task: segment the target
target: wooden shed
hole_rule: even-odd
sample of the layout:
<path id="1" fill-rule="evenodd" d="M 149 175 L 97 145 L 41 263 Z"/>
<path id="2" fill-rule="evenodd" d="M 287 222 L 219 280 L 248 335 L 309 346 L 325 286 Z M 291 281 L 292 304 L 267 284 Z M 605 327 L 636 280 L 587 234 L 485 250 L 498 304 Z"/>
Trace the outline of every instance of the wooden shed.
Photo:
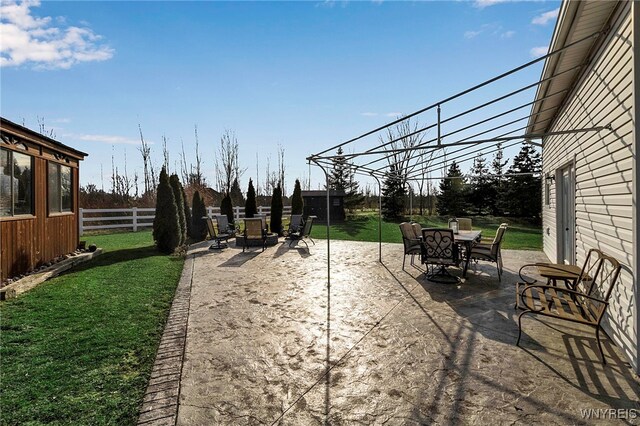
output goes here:
<path id="1" fill-rule="evenodd" d="M 79 244 L 78 225 L 78 209 L 79 163 L 87 154 L 67 146 L 41 134 L 0 117 L 0 281 L 22 274 L 56 258 L 74 251 Z"/>
<path id="2" fill-rule="evenodd" d="M 304 216 L 306 217 L 312 215 L 316 216 L 318 222 L 326 222 L 327 198 L 327 190 L 311 190 L 301 192 L 304 202 Z M 329 195 L 330 199 L 330 216 L 331 222 L 341 221 L 345 220 L 344 199 L 345 193 L 342 191 L 331 190 Z"/>

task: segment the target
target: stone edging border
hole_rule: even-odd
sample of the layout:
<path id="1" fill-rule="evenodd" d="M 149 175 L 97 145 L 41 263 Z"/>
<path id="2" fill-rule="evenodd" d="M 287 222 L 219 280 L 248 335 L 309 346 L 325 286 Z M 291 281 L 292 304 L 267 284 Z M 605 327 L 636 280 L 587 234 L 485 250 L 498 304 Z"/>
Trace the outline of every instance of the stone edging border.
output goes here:
<path id="1" fill-rule="evenodd" d="M 170 310 L 169 315 L 160 343 L 150 378 L 139 413 L 137 425 L 154 426 L 174 426 L 177 421 L 180 385 L 186 339 L 194 261 L 194 255 L 188 253 Z"/>
<path id="2" fill-rule="evenodd" d="M 99 248 L 93 252 L 83 253 L 76 256 L 72 256 L 51 266 L 44 271 L 27 276 L 8 285 L 0 289 L 0 300 L 6 300 L 14 298 L 23 293 L 34 288 L 49 279 L 57 276 L 63 272 L 68 270 L 80 264 L 90 260 L 101 254 L 103 250 Z"/>

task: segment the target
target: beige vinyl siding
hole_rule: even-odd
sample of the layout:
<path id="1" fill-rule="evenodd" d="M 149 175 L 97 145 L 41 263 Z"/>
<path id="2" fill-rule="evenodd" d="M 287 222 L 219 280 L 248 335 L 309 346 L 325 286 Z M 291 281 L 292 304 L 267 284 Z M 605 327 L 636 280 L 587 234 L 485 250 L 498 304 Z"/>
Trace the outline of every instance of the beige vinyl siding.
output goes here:
<path id="1" fill-rule="evenodd" d="M 554 175 L 559 168 L 575 161 L 575 227 L 576 245 L 575 249 L 577 264 L 581 265 L 589 249 L 595 247 L 617 258 L 623 265 L 621 280 L 612 296 L 609 314 L 603 325 L 607 333 L 622 349 L 636 367 L 638 363 L 632 310 L 634 306 L 633 211 L 633 166 L 634 162 L 633 119 L 633 69 L 631 4 L 627 3 L 615 17 L 606 41 L 599 49 L 593 62 L 576 86 L 555 120 L 551 131 L 587 128 L 612 124 L 613 131 L 590 132 L 549 137 L 544 141 L 543 158 L 543 172 Z M 543 206 L 544 251 L 551 260 L 557 261 L 556 201 L 555 197 L 556 183 L 551 185 L 550 206 Z"/>

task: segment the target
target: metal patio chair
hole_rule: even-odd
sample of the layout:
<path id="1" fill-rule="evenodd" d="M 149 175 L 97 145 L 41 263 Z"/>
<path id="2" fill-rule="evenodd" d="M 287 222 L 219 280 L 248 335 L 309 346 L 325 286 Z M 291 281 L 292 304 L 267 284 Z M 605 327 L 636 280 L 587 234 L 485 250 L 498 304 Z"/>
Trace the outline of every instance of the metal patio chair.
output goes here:
<path id="1" fill-rule="evenodd" d="M 455 242 L 453 230 L 449 229 L 422 229 L 421 256 L 421 263 L 428 265 L 439 266 L 440 268 L 430 273 L 426 276 L 429 281 L 441 283 L 456 283 L 460 281 L 460 278 L 451 275 L 446 268 L 452 266 L 457 266 L 460 262 L 458 246 Z"/>
<path id="2" fill-rule="evenodd" d="M 263 226 L 262 218 L 244 218 L 244 230 L 243 253 L 249 246 L 249 241 L 260 241 L 262 244 L 262 251 L 264 251 L 266 247 L 266 237 L 267 235 Z"/>
<path id="3" fill-rule="evenodd" d="M 212 218 L 207 216 L 202 218 L 206 220 L 208 232 L 210 236 L 210 240 L 215 242 L 208 248 L 213 249 L 222 249 L 228 247 L 227 240 L 233 236 L 227 233 L 217 233 L 213 222 Z"/>
<path id="4" fill-rule="evenodd" d="M 305 239 L 309 239 L 314 246 L 315 244 L 314 240 L 311 237 L 311 231 L 314 219 L 317 217 L 315 216 L 309 216 L 304 224 L 303 229 L 289 234 L 289 246 L 290 248 L 294 241 L 299 241 L 303 242 L 306 246 L 309 251 L 309 247 Z"/>
<path id="5" fill-rule="evenodd" d="M 412 223 L 404 222 L 399 225 L 402 236 L 404 249 L 403 264 L 402 269 L 404 270 L 407 255 L 411 255 L 411 259 L 410 263 L 413 267 L 414 263 L 414 259 L 415 255 L 419 255 L 421 252 L 421 237 L 416 239 L 415 229 Z"/>

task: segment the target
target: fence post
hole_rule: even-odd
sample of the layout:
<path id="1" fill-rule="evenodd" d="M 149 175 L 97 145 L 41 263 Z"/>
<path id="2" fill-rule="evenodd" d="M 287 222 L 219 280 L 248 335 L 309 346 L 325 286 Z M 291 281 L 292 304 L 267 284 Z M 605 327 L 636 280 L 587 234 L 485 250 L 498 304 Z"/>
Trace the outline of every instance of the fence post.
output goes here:
<path id="1" fill-rule="evenodd" d="M 132 209 L 133 227 L 133 232 L 137 232 L 138 228 L 137 215 L 137 207 L 133 207 Z"/>
<path id="2" fill-rule="evenodd" d="M 212 217 L 213 215 L 213 208 L 212 206 L 208 206 L 207 209 L 207 215 L 208 217 Z"/>
<path id="3" fill-rule="evenodd" d="M 78 220 L 79 228 L 79 235 L 82 236 L 83 234 L 83 208 L 79 208 Z"/>
<path id="4" fill-rule="evenodd" d="M 258 206 L 258 214 L 261 215 L 263 214 L 263 208 L 262 206 Z"/>
<path id="5" fill-rule="evenodd" d="M 240 208 L 239 206 L 235 206 L 234 209 L 234 222 L 240 219 Z"/>

